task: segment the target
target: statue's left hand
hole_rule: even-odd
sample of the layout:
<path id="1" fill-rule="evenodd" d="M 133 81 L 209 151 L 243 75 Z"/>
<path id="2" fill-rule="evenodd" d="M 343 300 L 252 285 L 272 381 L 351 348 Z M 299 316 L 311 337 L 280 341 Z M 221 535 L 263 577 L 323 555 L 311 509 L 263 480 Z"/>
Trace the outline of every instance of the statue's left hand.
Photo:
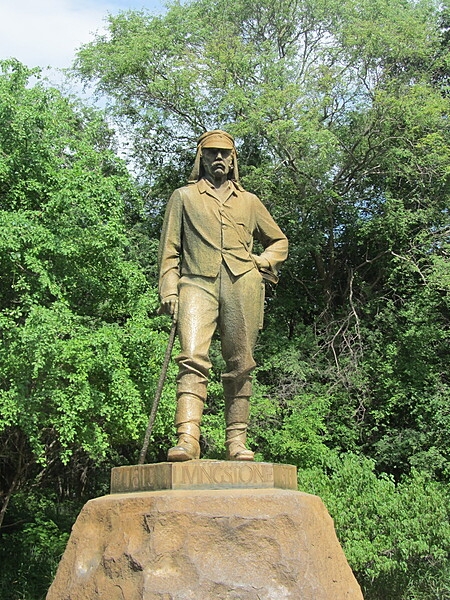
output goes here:
<path id="1" fill-rule="evenodd" d="M 263 269 L 268 270 L 270 270 L 270 265 L 269 261 L 265 258 L 258 255 L 252 255 L 259 270 Z"/>

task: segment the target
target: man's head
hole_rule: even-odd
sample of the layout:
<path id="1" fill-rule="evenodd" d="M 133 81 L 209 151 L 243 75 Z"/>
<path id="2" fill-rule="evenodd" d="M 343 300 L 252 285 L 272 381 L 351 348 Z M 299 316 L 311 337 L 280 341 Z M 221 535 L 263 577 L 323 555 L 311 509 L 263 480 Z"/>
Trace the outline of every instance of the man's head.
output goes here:
<path id="1" fill-rule="evenodd" d="M 214 130 L 205 133 L 200 136 L 197 145 L 197 153 L 194 166 L 189 181 L 191 183 L 195 182 L 205 176 L 211 180 L 225 177 L 238 182 L 237 160 L 235 147 L 233 138 L 226 132 L 219 130 Z"/>
<path id="2" fill-rule="evenodd" d="M 225 181 L 232 174 L 233 166 L 233 157 L 232 150 L 223 148 L 207 147 L 202 150 L 201 165 L 205 178 L 212 182 L 220 180 Z"/>

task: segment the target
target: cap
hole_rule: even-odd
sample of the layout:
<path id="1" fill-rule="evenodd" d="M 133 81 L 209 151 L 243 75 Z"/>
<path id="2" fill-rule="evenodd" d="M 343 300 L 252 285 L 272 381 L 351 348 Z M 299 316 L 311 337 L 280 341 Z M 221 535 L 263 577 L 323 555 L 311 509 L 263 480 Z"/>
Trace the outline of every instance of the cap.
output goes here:
<path id="1" fill-rule="evenodd" d="M 224 131 L 220 130 L 214 130 L 203 133 L 200 137 L 198 141 L 198 148 L 209 148 L 230 149 L 230 150 L 234 149 L 234 139 L 229 134 Z"/>

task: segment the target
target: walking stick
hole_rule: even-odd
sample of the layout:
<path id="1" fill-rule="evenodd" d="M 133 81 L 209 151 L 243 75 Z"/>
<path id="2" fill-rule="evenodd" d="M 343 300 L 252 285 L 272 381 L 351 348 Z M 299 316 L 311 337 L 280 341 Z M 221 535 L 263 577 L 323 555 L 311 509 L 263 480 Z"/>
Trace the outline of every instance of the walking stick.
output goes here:
<path id="1" fill-rule="evenodd" d="M 170 360 L 175 338 L 177 326 L 177 320 L 174 316 L 172 323 L 169 338 L 159 379 L 151 411 L 142 449 L 140 453 L 138 464 L 144 464 L 145 458 L 147 453 L 149 442 L 155 419 L 157 410 L 161 396 Z"/>

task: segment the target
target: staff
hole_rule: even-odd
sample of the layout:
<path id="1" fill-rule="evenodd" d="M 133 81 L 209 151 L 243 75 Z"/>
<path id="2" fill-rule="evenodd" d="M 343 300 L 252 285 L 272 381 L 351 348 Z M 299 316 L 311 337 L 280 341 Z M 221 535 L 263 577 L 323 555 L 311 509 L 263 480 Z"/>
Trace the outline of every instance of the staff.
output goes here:
<path id="1" fill-rule="evenodd" d="M 177 320 L 175 316 L 173 317 L 169 338 L 161 371 L 152 407 L 142 449 L 140 453 L 138 464 L 144 464 L 152 431 L 159 403 L 164 385 L 171 356 L 175 338 L 177 326 Z"/>

